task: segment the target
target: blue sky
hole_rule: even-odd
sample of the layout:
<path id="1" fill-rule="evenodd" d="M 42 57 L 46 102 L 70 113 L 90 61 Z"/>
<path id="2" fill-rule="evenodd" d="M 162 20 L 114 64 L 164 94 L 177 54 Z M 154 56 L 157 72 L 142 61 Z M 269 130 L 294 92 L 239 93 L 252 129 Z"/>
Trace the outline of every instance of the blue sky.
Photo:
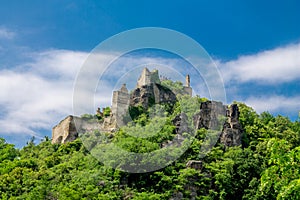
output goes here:
<path id="1" fill-rule="evenodd" d="M 162 27 L 172 29 L 184 33 L 202 45 L 215 61 L 219 68 L 225 84 L 228 102 L 235 100 L 246 102 L 259 112 L 267 110 L 276 115 L 281 114 L 296 120 L 300 109 L 300 28 L 299 24 L 300 14 L 300 2 L 295 0 L 287 1 L 189 1 L 117 1 L 113 0 L 107 1 L 15 1 L 2 2 L 0 10 L 0 136 L 19 146 L 23 146 L 33 134 L 39 139 L 45 135 L 51 136 L 51 127 L 66 115 L 72 113 L 72 95 L 74 80 L 81 66 L 91 50 L 102 41 L 122 31 L 140 27 Z M 104 97 L 100 103 L 104 104 L 110 102 L 110 97 Z"/>

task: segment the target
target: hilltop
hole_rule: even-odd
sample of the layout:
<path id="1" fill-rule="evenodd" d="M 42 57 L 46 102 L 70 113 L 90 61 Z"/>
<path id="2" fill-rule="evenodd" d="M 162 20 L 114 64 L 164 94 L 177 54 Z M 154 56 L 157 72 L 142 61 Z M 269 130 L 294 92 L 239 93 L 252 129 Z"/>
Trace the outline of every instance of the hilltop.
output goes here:
<path id="1" fill-rule="evenodd" d="M 102 113 L 99 107 L 95 116 L 83 117 L 68 116 L 52 129 L 52 143 L 63 143 L 75 140 L 81 134 L 96 131 L 108 133 L 114 133 L 121 127 L 126 126 L 128 122 L 136 119 L 142 114 L 147 114 L 149 108 L 159 105 L 163 106 L 165 110 L 169 110 L 169 114 L 175 114 L 170 112 L 170 108 L 174 108 L 175 104 L 180 102 L 183 97 L 192 99 L 192 88 L 190 84 L 190 76 L 186 74 L 186 81 L 184 86 L 181 82 L 174 82 L 164 78 L 160 78 L 158 70 L 149 71 L 149 69 L 144 68 L 138 80 L 135 88 L 129 92 L 125 82 L 119 90 L 113 92 L 111 108 L 103 108 Z M 221 142 L 228 146 L 236 146 L 241 145 L 241 141 L 243 129 L 239 123 L 239 111 L 236 104 L 228 105 L 223 105 L 222 102 L 210 101 L 199 98 L 200 97 L 195 95 L 196 103 L 191 101 L 193 108 L 191 121 L 193 121 L 192 129 L 200 129 L 202 128 L 214 130 L 218 129 L 221 133 Z M 186 114 L 183 108 L 186 105 L 179 105 L 180 112 L 176 113 L 171 120 L 174 126 L 180 127 L 185 122 L 181 122 L 181 116 Z M 99 120 L 90 120 L 96 118 Z M 184 102 L 184 104 L 189 102 Z M 222 122 L 220 121 L 222 117 Z"/>
<path id="2" fill-rule="evenodd" d="M 185 84 L 168 80 L 159 80 L 158 72 L 145 69 L 137 82 L 136 88 L 129 92 L 124 84 L 120 90 L 113 92 L 113 106 L 97 111 L 96 114 L 87 114 L 80 117 L 68 116 L 53 128 L 53 139 L 46 138 L 36 146 L 34 140 L 29 141 L 26 147 L 20 150 L 0 139 L 0 199 L 122 199 L 290 199 L 300 199 L 300 121 L 293 122 L 282 116 L 273 116 L 267 112 L 259 114 L 243 103 L 238 102 L 228 105 L 193 95 L 188 75 Z M 157 157 L 150 156 L 158 151 Z"/>

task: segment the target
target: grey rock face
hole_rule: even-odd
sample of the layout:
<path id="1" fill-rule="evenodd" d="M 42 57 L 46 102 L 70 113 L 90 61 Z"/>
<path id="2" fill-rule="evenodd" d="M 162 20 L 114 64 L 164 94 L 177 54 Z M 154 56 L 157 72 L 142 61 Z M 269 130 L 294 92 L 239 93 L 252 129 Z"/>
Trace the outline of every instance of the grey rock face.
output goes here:
<path id="1" fill-rule="evenodd" d="M 168 103 L 172 104 L 176 102 L 176 95 L 169 89 L 160 85 L 161 84 L 151 83 L 152 84 L 140 86 L 132 91 L 130 98 L 130 106 L 137 106 L 141 105 L 145 109 L 146 109 L 152 105 L 155 104 Z"/>
<path id="2" fill-rule="evenodd" d="M 231 104 L 227 110 L 226 117 L 227 115 L 227 120 L 224 124 L 222 133 L 220 138 L 220 142 L 222 143 L 226 146 L 237 146 L 241 145 L 242 132 L 242 128 L 239 122 L 239 113 L 238 106 L 235 104 Z"/>
<path id="3" fill-rule="evenodd" d="M 194 118 L 194 124 L 196 129 L 200 129 L 201 128 L 217 130 L 223 125 L 223 119 L 221 118 L 224 118 L 226 114 L 226 106 L 221 103 L 222 102 L 210 101 L 205 101 L 207 102 L 202 102 L 200 106 L 200 112 L 195 115 Z"/>
<path id="4" fill-rule="evenodd" d="M 189 133 L 191 132 L 190 128 L 188 126 L 188 118 L 186 114 L 184 113 L 182 113 L 178 115 L 173 119 L 172 123 L 175 125 L 176 129 L 175 127 L 175 132 L 176 134 L 180 134 L 180 135 L 184 133 L 184 132 Z"/>
<path id="5" fill-rule="evenodd" d="M 239 112 L 237 104 L 233 104 L 228 107 L 219 102 L 212 101 L 208 101 L 201 103 L 200 108 L 200 112 L 195 115 L 193 119 L 195 128 L 198 129 L 202 128 L 216 130 L 220 130 L 221 134 L 220 138 L 220 142 L 224 144 L 226 147 L 231 146 L 237 146 L 241 145 L 242 128 L 239 122 Z"/>

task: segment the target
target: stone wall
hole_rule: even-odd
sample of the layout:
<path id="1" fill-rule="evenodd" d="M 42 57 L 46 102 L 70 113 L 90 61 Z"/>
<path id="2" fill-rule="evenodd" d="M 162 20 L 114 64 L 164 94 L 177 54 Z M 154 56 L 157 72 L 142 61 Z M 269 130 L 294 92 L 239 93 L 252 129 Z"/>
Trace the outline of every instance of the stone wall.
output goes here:
<path id="1" fill-rule="evenodd" d="M 53 127 L 52 132 L 52 143 L 64 143 L 73 141 L 78 138 L 79 134 L 80 133 L 91 132 L 97 130 L 105 131 L 103 128 L 102 124 L 97 121 L 89 120 L 74 116 L 70 115 L 66 117 L 66 118 L 59 122 L 59 124 Z"/>
<path id="2" fill-rule="evenodd" d="M 52 143 L 64 143 L 66 142 L 75 140 L 78 136 L 74 121 L 74 117 L 70 115 L 64 119 L 57 125 L 53 127 L 52 132 Z"/>
<path id="3" fill-rule="evenodd" d="M 188 95 L 192 97 L 192 88 L 190 87 L 184 86 L 184 88 L 183 88 L 185 93 Z"/>
<path id="4" fill-rule="evenodd" d="M 123 119 L 128 113 L 129 106 L 142 106 L 146 111 L 152 104 L 160 104 L 164 103 L 169 104 L 174 104 L 176 101 L 176 95 L 169 89 L 161 85 L 160 84 L 159 76 L 157 69 L 151 72 L 145 67 L 138 81 L 137 88 L 135 88 L 130 95 L 124 83 L 120 90 L 113 92 L 111 116 L 105 118 L 101 123 L 97 121 L 90 121 L 79 117 L 69 116 L 64 119 L 52 129 L 52 143 L 63 143 L 75 140 L 80 132 L 81 133 L 97 130 L 105 132 L 112 132 L 116 131 L 118 127 L 125 125 Z M 206 129 L 219 130 L 221 133 L 220 141 L 226 146 L 234 146 L 241 145 L 242 128 L 239 122 L 239 113 L 237 105 L 233 104 L 228 107 L 220 102 L 212 101 L 202 102 L 200 106 L 200 112 L 193 116 L 194 125 L 196 129 L 204 128 Z M 173 122 L 176 127 L 176 133 L 179 137 L 180 133 L 188 131 L 182 121 L 184 115 L 181 114 L 175 118 Z M 190 86 L 190 78 L 187 74 L 186 83 L 183 90 L 192 97 L 192 89 Z M 180 137 L 178 141 L 181 141 Z"/>
<path id="5" fill-rule="evenodd" d="M 190 86 L 190 76 L 188 75 L 186 75 L 186 81 L 185 85 L 183 89 L 184 89 L 184 92 L 190 96 L 192 96 L 192 88 Z"/>
<path id="6" fill-rule="evenodd" d="M 127 114 L 129 105 L 129 99 L 130 97 L 127 89 L 125 84 L 123 84 L 120 90 L 116 91 L 113 92 L 112 105 L 112 116 L 117 123 L 119 125 L 123 125 L 123 117 Z"/>

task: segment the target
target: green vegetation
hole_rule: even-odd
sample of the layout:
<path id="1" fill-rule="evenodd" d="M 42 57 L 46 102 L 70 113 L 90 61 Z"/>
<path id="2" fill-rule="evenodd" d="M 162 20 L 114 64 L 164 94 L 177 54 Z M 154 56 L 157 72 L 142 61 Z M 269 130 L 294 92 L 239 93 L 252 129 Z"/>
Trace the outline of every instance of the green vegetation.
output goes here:
<path id="1" fill-rule="evenodd" d="M 175 126 L 170 122 L 180 111 L 186 111 L 188 116 L 193 114 L 195 105 L 199 105 L 202 100 L 198 97 L 189 98 L 182 96 L 177 104 L 173 107 L 171 112 L 165 109 L 163 105 L 151 108 L 146 112 L 134 109 L 135 115 L 134 121 L 111 136 L 107 133 L 96 132 L 84 135 L 87 144 L 83 145 L 79 139 L 66 144 L 51 144 L 48 138 L 36 146 L 33 139 L 22 149 L 17 149 L 0 138 L 0 199 L 99 199 L 168 199 L 176 197 L 202 199 L 288 199 L 300 199 L 300 121 L 291 122 L 288 118 L 280 116 L 275 117 L 266 112 L 259 115 L 251 108 L 242 103 L 238 103 L 240 111 L 240 121 L 244 129 L 243 145 L 239 147 L 224 148 L 221 144 L 217 144 L 202 160 L 204 167 L 200 170 L 185 167 L 188 160 L 199 160 L 200 151 L 203 140 L 208 131 L 204 129 L 198 130 L 188 149 L 179 159 L 162 169 L 152 172 L 136 174 L 123 172 L 103 165 L 90 154 L 88 150 L 98 145 L 112 142 L 123 149 L 133 152 L 150 152 L 159 148 L 165 142 L 173 139 Z M 137 133 L 142 133 L 149 137 L 137 138 Z M 148 117 L 153 115 L 155 116 L 151 121 Z M 84 116 L 92 120 L 94 116 Z M 114 155 L 119 152 L 110 152 Z"/>
<path id="2" fill-rule="evenodd" d="M 103 113 L 104 117 L 106 117 L 110 116 L 111 111 L 110 107 L 106 107 L 106 109 L 105 107 Z"/>
<path id="3" fill-rule="evenodd" d="M 178 81 L 173 82 L 172 80 L 163 80 L 162 82 L 161 80 L 161 85 L 169 89 L 176 94 L 184 94 L 182 93 L 183 91 L 183 87 L 184 89 L 182 82 Z"/>

